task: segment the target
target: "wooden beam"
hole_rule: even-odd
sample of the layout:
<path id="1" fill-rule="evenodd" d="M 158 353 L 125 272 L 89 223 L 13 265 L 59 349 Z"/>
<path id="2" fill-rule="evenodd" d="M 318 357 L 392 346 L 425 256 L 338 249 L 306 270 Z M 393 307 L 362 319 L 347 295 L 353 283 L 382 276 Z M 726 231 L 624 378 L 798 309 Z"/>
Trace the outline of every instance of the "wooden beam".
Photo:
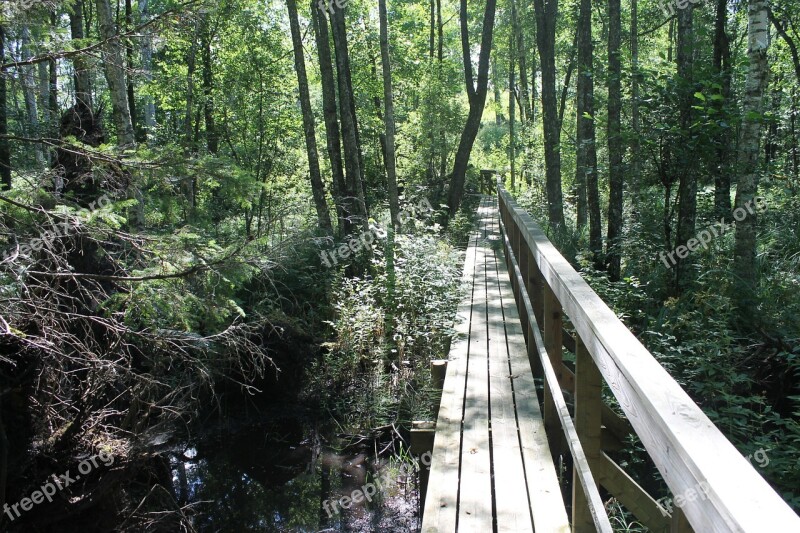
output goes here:
<path id="1" fill-rule="evenodd" d="M 589 466 L 595 472 L 600 461 L 601 451 L 601 417 L 602 395 L 602 377 L 586 348 L 578 337 L 576 344 L 576 354 L 575 427 L 588 462 Z M 594 533 L 594 522 L 589 504 L 582 489 L 577 469 L 573 469 L 573 492 L 572 523 L 574 533 Z"/>
<path id="2" fill-rule="evenodd" d="M 599 463 L 598 476 L 600 484 L 619 500 L 640 522 L 653 532 L 667 533 L 670 526 L 670 513 L 654 499 L 618 465 L 604 452 Z"/>

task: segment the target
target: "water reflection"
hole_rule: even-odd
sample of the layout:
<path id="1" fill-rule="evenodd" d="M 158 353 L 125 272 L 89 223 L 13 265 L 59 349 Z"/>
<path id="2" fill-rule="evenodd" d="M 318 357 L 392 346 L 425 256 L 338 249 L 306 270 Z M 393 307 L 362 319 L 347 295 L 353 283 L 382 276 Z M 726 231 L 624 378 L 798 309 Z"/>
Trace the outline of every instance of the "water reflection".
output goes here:
<path id="1" fill-rule="evenodd" d="M 406 532 L 418 530 L 417 508 L 418 502 L 415 481 L 384 459 L 377 461 L 367 450 L 345 453 L 336 452 L 335 446 L 343 446 L 330 432 L 318 428 L 305 427 L 295 420 L 284 419 L 255 424 L 236 430 L 229 427 L 186 447 L 182 454 L 173 456 L 171 463 L 174 483 L 182 505 L 188 505 L 197 531 L 229 532 L 250 531 L 281 532 Z M 346 508 L 336 506 L 338 513 L 325 512 L 323 503 L 336 501 L 375 481 L 379 476 L 382 489 L 369 501 L 363 500 Z"/>

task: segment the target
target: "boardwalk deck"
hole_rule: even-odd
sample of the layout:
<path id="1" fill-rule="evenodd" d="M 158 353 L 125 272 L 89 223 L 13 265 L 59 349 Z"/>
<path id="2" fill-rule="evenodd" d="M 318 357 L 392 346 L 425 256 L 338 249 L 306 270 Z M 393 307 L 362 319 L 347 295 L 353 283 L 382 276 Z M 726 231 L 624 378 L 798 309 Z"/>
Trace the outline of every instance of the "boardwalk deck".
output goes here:
<path id="1" fill-rule="evenodd" d="M 469 286 L 468 293 L 458 310 L 458 338 L 451 349 L 438 420 L 422 527 L 422 532 L 500 532 L 569 531 L 569 523 L 546 436 L 512 289 L 506 272 L 495 197 L 484 197 L 479 208 L 480 224 L 469 243 L 463 277 Z"/>

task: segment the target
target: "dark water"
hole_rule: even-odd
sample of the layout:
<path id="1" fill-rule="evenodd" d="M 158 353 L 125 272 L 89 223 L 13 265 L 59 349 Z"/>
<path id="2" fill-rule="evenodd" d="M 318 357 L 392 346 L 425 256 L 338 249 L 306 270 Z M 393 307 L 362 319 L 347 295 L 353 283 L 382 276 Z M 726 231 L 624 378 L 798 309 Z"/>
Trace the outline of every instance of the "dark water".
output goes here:
<path id="1" fill-rule="evenodd" d="M 203 532 L 263 531 L 268 532 L 409 532 L 418 530 L 418 494 L 416 476 L 390 457 L 376 458 L 375 443 L 370 441 L 358 446 L 346 447 L 347 441 L 337 438 L 329 424 L 311 423 L 293 417 L 273 415 L 243 421 L 217 421 L 213 428 L 174 455 L 171 461 L 174 482 L 182 504 L 187 505 L 196 529 Z M 343 496 L 353 496 L 353 491 L 370 494 L 370 498 L 353 504 L 348 508 L 336 503 Z"/>

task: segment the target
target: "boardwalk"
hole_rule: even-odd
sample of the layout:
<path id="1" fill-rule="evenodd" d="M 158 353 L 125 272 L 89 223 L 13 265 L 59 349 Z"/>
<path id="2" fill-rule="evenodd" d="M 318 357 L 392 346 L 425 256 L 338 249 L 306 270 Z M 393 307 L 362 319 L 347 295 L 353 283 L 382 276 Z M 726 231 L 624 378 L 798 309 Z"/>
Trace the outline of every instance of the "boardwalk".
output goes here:
<path id="1" fill-rule="evenodd" d="M 569 531 L 569 524 L 547 440 L 512 289 L 506 270 L 495 199 L 488 197 L 481 201 L 479 230 L 472 238 L 468 249 L 464 275 L 471 291 L 459 308 L 459 338 L 452 348 L 437 426 L 429 487 L 425 506 L 423 531 L 455 531 L 457 524 L 461 531 L 490 532 L 496 519 L 498 531 L 517 532 L 538 531 Z"/>
<path id="2" fill-rule="evenodd" d="M 605 504 L 611 496 L 649 530 L 659 532 L 800 531 L 800 519 L 565 260 L 530 218 L 501 187 L 497 197 L 483 197 L 479 209 L 479 224 L 466 252 L 464 280 L 469 289 L 458 310 L 458 337 L 450 350 L 435 433 L 432 462 L 424 506 L 422 532 L 613 532 Z M 624 448 L 630 434 L 635 433 L 672 493 L 674 506 L 657 501 L 613 459 L 614 451 Z M 572 493 L 564 492 L 555 471 L 563 458 Z M 615 398 L 623 416 L 602 401 L 604 381 Z M 574 364 L 564 364 L 564 349 L 574 353 Z M 541 405 L 533 374 L 544 385 Z M 574 332 L 564 330 L 567 316 Z"/>

